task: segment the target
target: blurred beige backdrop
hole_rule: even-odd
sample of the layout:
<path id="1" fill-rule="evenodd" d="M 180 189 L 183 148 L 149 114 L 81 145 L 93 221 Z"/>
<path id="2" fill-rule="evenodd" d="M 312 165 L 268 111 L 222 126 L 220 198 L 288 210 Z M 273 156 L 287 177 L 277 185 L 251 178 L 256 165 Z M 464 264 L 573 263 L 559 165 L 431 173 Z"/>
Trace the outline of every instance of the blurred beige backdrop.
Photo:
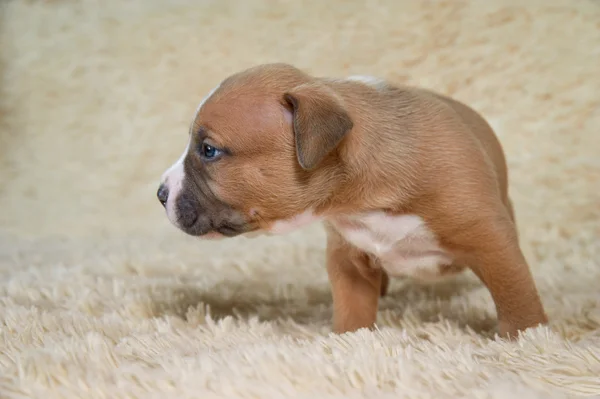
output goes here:
<path id="1" fill-rule="evenodd" d="M 50 376 L 66 374 L 115 398 L 128 393 L 213 397 L 227 396 L 223 385 L 209 383 L 220 375 L 234 391 L 228 397 L 243 396 L 260 385 L 265 398 L 286 391 L 289 398 L 313 392 L 359 396 L 363 393 L 408 392 L 406 387 L 437 396 L 486 393 L 499 397 L 517 387 L 522 397 L 549 397 L 538 392 L 600 393 L 599 371 L 586 349 L 600 344 L 600 2 L 588 0 L 393 1 L 383 0 L 332 2 L 273 0 L 174 1 L 16 0 L 2 3 L 0 73 L 0 260 L 3 327 L 0 388 L 33 394 L 51 387 L 64 390 L 55 397 L 78 397 L 83 387 Z M 374 74 L 398 82 L 424 86 L 458 98 L 480 111 L 492 123 L 505 147 L 510 167 L 511 189 L 525 250 L 535 271 L 555 336 L 542 331 L 528 340 L 522 353 L 509 345 L 488 341 L 496 319 L 487 292 L 475 282 L 427 287 L 398 284 L 382 307 L 381 322 L 385 335 L 351 335 L 352 351 L 327 335 L 330 310 L 329 292 L 322 262 L 323 236 L 318 225 L 288 236 L 254 240 L 239 239 L 213 244 L 199 243 L 173 229 L 155 196 L 159 177 L 183 152 L 190 119 L 201 98 L 227 75 L 256 64 L 283 60 L 320 75 Z M 286 354 L 262 361 L 258 347 Z M 351 364 L 363 378 L 358 382 L 344 373 Z M 219 314 L 206 322 L 203 304 L 208 305 Z M 372 348 L 397 347 L 393 356 Z M 450 368 L 459 382 L 443 379 Z M 417 348 L 418 355 L 402 354 L 407 347 Z M 447 345 L 447 353 L 435 352 L 439 344 Z M 481 368 L 477 376 L 470 375 L 469 367 Z M 90 339 L 101 342 L 102 350 L 89 343 Z M 126 366 L 135 370 L 124 374 L 118 370 Z M 356 357 L 361 350 L 370 354 L 364 359 Z M 207 356 L 215 362 L 207 372 Z M 241 315 L 234 325 L 229 316 Z"/>

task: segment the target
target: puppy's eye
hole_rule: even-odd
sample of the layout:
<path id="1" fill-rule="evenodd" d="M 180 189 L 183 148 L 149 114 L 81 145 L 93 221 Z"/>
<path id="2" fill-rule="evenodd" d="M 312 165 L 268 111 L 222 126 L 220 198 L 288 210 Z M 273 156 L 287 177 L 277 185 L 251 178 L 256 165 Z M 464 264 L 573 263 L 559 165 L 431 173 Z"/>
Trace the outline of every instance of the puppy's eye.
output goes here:
<path id="1" fill-rule="evenodd" d="M 214 160 L 220 156 L 222 152 L 222 151 L 215 147 L 205 142 L 203 142 L 200 146 L 199 151 L 200 155 L 204 160 L 208 160 L 209 161 Z"/>

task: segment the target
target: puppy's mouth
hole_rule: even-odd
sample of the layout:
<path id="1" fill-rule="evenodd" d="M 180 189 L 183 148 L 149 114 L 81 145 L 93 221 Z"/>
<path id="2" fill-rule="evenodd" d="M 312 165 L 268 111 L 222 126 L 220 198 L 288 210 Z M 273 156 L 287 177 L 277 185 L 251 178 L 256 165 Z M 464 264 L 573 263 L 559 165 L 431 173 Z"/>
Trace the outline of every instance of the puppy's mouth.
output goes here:
<path id="1" fill-rule="evenodd" d="M 179 228 L 186 233 L 190 235 L 202 238 L 221 238 L 225 237 L 230 238 L 244 234 L 253 230 L 252 228 L 245 224 L 233 224 L 226 222 L 224 222 L 217 224 L 201 222 L 196 222 L 190 226 L 183 226 L 179 224 Z"/>
<path id="2" fill-rule="evenodd" d="M 249 232 L 252 230 L 246 225 L 233 225 L 225 223 L 213 229 L 213 231 L 226 237 L 235 237 Z"/>
<path id="3" fill-rule="evenodd" d="M 188 202 L 187 204 L 181 204 L 176 211 L 177 217 L 175 224 L 182 231 L 189 235 L 201 238 L 231 238 L 255 231 L 257 227 L 255 224 L 247 222 L 241 213 L 230 208 L 210 210 L 204 210 L 200 213 L 197 208 Z"/>

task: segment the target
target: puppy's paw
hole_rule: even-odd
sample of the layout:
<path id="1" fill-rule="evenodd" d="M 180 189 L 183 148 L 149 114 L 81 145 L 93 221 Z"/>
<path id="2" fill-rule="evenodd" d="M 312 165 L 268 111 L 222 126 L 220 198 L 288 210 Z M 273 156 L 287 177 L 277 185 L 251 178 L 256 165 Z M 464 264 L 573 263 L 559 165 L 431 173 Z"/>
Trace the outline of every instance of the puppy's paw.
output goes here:
<path id="1" fill-rule="evenodd" d="M 519 336 L 519 334 L 530 328 L 535 328 L 541 325 L 546 325 L 548 322 L 546 315 L 541 315 L 527 322 L 518 322 L 520 323 L 505 321 L 499 321 L 498 327 L 499 337 L 510 340 L 516 340 Z"/>

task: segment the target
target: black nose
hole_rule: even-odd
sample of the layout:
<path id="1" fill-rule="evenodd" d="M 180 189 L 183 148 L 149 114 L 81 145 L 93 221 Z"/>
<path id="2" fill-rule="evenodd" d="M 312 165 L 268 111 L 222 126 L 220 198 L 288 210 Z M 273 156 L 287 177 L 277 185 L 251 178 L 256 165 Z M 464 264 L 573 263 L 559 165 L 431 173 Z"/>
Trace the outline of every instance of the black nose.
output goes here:
<path id="1" fill-rule="evenodd" d="M 158 199 L 163 206 L 166 206 L 166 203 L 168 199 L 169 192 L 167 186 L 161 183 L 158 189 L 157 194 Z"/>

